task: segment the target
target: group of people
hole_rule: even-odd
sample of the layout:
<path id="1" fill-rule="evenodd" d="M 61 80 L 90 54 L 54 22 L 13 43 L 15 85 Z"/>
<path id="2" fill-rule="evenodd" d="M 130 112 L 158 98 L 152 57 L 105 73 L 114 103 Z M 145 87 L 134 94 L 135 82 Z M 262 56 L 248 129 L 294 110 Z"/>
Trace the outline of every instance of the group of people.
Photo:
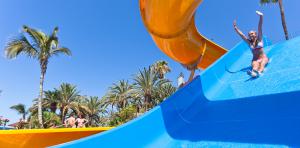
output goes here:
<path id="1" fill-rule="evenodd" d="M 248 33 L 248 37 L 237 27 L 236 22 L 234 19 L 233 25 L 234 29 L 237 33 L 247 44 L 251 50 L 252 55 L 253 55 L 251 63 L 252 69 L 247 72 L 251 77 L 256 78 L 260 76 L 264 71 L 265 67 L 269 61 L 269 59 L 265 53 L 263 47 L 264 47 L 262 31 L 263 19 L 263 13 L 259 11 L 256 11 L 256 13 L 259 17 L 258 30 L 257 32 L 253 30 L 249 31 Z M 179 75 L 178 80 L 178 88 L 182 87 L 188 83 L 191 82 L 194 77 L 195 71 L 197 69 L 197 65 L 202 61 L 203 53 L 196 62 L 190 65 L 182 65 L 187 69 L 192 72 L 191 73 L 187 82 L 184 81 L 184 77 L 182 73 Z"/>
<path id="2" fill-rule="evenodd" d="M 88 122 L 89 121 L 82 116 L 84 115 L 79 114 L 78 118 L 75 118 L 74 114 L 71 114 L 69 118 L 66 119 L 64 123 L 65 127 L 74 128 L 82 128 L 86 127 L 86 125 Z"/>

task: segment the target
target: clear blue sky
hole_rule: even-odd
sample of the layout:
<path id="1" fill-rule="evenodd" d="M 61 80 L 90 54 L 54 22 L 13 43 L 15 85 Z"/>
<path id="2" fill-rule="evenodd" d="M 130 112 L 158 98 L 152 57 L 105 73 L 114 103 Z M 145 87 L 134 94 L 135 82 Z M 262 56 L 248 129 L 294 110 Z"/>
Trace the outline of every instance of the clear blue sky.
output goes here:
<path id="1" fill-rule="evenodd" d="M 22 56 L 14 60 L 9 60 L 4 57 L 4 45 L 9 37 L 18 33 L 24 24 L 36 28 L 38 28 L 45 32 L 51 32 L 55 26 L 59 26 L 59 36 L 61 44 L 71 49 L 73 53 L 73 57 L 66 57 L 62 56 L 51 59 L 46 76 L 45 85 L 45 90 L 52 89 L 64 82 L 76 84 L 82 95 L 97 96 L 103 96 L 111 84 L 122 79 L 130 79 L 139 69 L 149 65 L 158 60 L 166 60 L 170 65 L 172 72 L 167 77 L 176 82 L 176 78 L 180 72 L 188 73 L 177 63 L 173 61 L 162 53 L 155 45 L 145 28 L 142 22 L 139 11 L 138 0 L 121 0 L 117 1 L 103 0 L 76 1 L 72 0 L 0 0 L 0 65 L 1 69 L 0 78 L 0 88 L 3 92 L 0 96 L 0 114 L 14 121 L 18 120 L 21 117 L 8 108 L 16 103 L 24 103 L 28 107 L 32 104 L 32 100 L 38 96 L 39 82 L 39 77 L 40 73 L 38 64 L 35 60 L 31 60 L 26 57 Z M 257 0 L 229 0 L 225 1 L 215 0 L 205 0 L 202 5 L 198 8 L 196 18 L 196 23 L 200 32 L 222 46 L 229 49 L 241 40 L 235 33 L 232 27 L 232 20 L 237 19 L 238 26 L 246 33 L 249 29 L 256 29 L 258 18 L 255 13 L 255 10 L 260 10 L 265 13 L 264 34 L 274 41 L 281 41 L 284 37 L 280 20 L 278 5 L 260 6 Z M 284 0 L 288 28 L 290 32 L 300 34 L 299 8 L 300 4 L 300 0 Z"/>

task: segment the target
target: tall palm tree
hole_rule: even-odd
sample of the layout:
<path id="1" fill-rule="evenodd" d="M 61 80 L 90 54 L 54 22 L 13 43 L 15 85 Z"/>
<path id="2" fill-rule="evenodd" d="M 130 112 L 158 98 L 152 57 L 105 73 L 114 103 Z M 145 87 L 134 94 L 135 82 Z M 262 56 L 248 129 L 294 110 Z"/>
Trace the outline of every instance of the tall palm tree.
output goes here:
<path id="1" fill-rule="evenodd" d="M 24 54 L 39 61 L 41 71 L 40 78 L 40 86 L 38 102 L 38 120 L 41 127 L 42 127 L 42 108 L 43 88 L 44 80 L 49 60 L 49 59 L 55 55 L 63 54 L 67 55 L 71 55 L 71 51 L 67 48 L 59 46 L 59 41 L 57 36 L 58 28 L 59 27 L 55 27 L 51 35 L 47 35 L 44 33 L 35 29 L 25 26 L 23 26 L 23 32 L 17 37 L 11 39 L 7 44 L 5 48 L 5 51 L 7 58 L 11 59 L 16 57 L 21 54 Z"/>
<path id="2" fill-rule="evenodd" d="M 26 106 L 25 105 L 20 103 L 21 104 L 14 105 L 9 108 L 12 109 L 18 112 L 18 114 L 21 114 L 22 116 L 23 121 L 25 121 L 26 117 L 27 113 L 28 115 L 28 110 L 26 110 Z"/>
<path id="3" fill-rule="evenodd" d="M 283 0 L 260 0 L 261 5 L 262 4 L 277 3 L 278 3 L 280 10 L 282 24 L 285 36 L 285 39 L 288 40 L 289 40 L 289 36 L 286 22 L 284 9 L 283 4 Z"/>
<path id="4" fill-rule="evenodd" d="M 59 88 L 60 89 L 56 89 L 57 93 L 58 91 L 59 101 L 57 105 L 60 111 L 60 115 L 62 123 L 64 123 L 64 122 L 66 115 L 71 108 L 73 110 L 79 112 L 80 108 L 79 110 L 78 99 L 80 99 L 81 98 L 79 94 L 79 90 L 78 92 L 77 89 L 75 85 L 72 85 L 67 83 L 63 83 Z"/>
<path id="5" fill-rule="evenodd" d="M 154 91 L 158 89 L 157 88 L 164 84 L 168 82 L 168 80 L 164 79 L 159 79 L 158 75 L 149 67 L 150 68 L 144 68 L 144 69 L 139 71 L 139 72 L 134 79 L 134 88 L 137 94 L 138 94 L 143 97 L 145 104 L 145 111 L 146 111 L 151 107 L 153 107 L 153 104 L 151 104 L 153 97 L 155 93 Z"/>
<path id="6" fill-rule="evenodd" d="M 166 73 L 171 72 L 171 71 L 170 67 L 169 67 L 167 62 L 162 60 L 163 61 L 158 61 L 154 63 L 151 67 L 158 75 L 160 79 L 163 79 Z"/>

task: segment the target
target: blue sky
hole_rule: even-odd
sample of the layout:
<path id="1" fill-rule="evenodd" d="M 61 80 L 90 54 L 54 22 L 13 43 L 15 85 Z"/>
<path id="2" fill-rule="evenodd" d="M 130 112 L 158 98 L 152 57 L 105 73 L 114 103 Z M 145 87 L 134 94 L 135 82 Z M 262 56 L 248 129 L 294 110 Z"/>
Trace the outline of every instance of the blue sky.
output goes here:
<path id="1" fill-rule="evenodd" d="M 39 76 L 40 74 L 38 62 L 23 56 L 13 60 L 9 60 L 4 57 L 4 46 L 10 36 L 16 35 L 24 24 L 36 28 L 49 33 L 55 26 L 59 26 L 59 37 L 61 44 L 71 49 L 73 53 L 72 57 L 59 56 L 50 60 L 45 82 L 45 90 L 53 89 L 64 82 L 75 84 L 82 95 L 97 96 L 103 96 L 111 84 L 122 79 L 130 79 L 140 69 L 153 63 L 158 60 L 166 60 L 170 65 L 172 72 L 166 76 L 176 82 L 176 78 L 180 72 L 188 73 L 177 63 L 173 61 L 162 53 L 155 45 L 145 28 L 142 22 L 139 11 L 138 0 L 121 0 L 117 1 L 105 0 L 91 0 L 87 1 L 61 0 L 0 0 L 0 65 L 1 69 L 0 78 L 0 88 L 3 92 L 0 96 L 0 114 L 14 121 L 18 120 L 21 117 L 8 108 L 16 103 L 25 103 L 29 108 L 33 99 L 38 96 L 39 82 Z M 260 6 L 257 0 L 229 0 L 225 1 L 215 0 L 205 0 L 200 6 L 197 11 L 196 18 L 196 23 L 200 32 L 225 48 L 229 49 L 241 40 L 235 33 L 232 27 L 233 20 L 237 19 L 238 26 L 246 33 L 249 30 L 257 28 L 257 24 L 258 18 L 255 13 L 255 10 L 261 10 L 265 15 L 264 27 L 263 31 L 265 35 L 275 42 L 282 41 L 284 37 L 281 25 L 279 10 L 277 5 Z M 284 0 L 287 24 L 290 33 L 300 35 L 299 7 L 300 0 Z"/>

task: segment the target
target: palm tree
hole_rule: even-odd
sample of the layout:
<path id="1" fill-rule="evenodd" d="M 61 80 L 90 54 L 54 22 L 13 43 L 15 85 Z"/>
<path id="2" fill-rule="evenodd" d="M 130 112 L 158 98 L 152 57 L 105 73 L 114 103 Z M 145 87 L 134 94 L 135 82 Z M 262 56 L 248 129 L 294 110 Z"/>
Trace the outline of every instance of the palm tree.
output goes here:
<path id="1" fill-rule="evenodd" d="M 50 127 L 54 124 L 55 125 L 60 125 L 61 123 L 60 119 L 58 115 L 52 112 L 45 112 L 47 111 L 43 112 L 43 117 L 44 121 L 43 125 L 45 128 L 49 128 Z"/>
<path id="2" fill-rule="evenodd" d="M 43 100 L 43 105 L 41 105 L 45 108 L 49 108 L 51 112 L 56 113 L 57 107 L 59 100 L 59 92 L 56 90 L 52 91 L 48 90 L 50 91 L 45 91 L 44 94 L 45 94 L 45 98 Z"/>
<path id="3" fill-rule="evenodd" d="M 28 109 L 29 113 L 28 120 L 29 124 L 29 128 L 37 128 L 41 126 L 39 126 L 38 115 L 38 98 L 37 98 L 33 100 L 33 102 L 32 106 Z M 48 120 L 49 118 L 44 116 L 44 115 L 49 113 L 50 111 L 52 114 L 56 114 L 56 113 L 52 111 L 51 104 L 52 100 L 51 99 L 53 98 L 49 98 L 49 93 L 52 91 L 46 91 L 45 94 L 45 98 L 43 98 L 42 103 L 43 121 L 43 126 L 41 127 L 47 128 L 47 126 L 48 125 L 44 124 L 49 122 Z"/>
<path id="4" fill-rule="evenodd" d="M 277 3 L 278 3 L 280 10 L 282 24 L 286 40 L 290 40 L 289 39 L 288 31 L 285 18 L 285 14 L 283 4 L 283 0 L 260 0 L 261 5 L 262 4 Z"/>
<path id="5" fill-rule="evenodd" d="M 31 115 L 33 115 L 37 116 L 38 114 L 38 98 L 34 99 L 33 98 L 33 103 L 31 107 L 28 109 L 30 114 Z M 42 101 L 42 111 L 47 111 L 49 108 L 47 101 L 45 101 L 45 97 Z"/>
<path id="6" fill-rule="evenodd" d="M 115 110 L 114 107 L 119 101 L 117 99 L 114 95 L 108 93 L 108 94 L 105 95 L 102 100 L 103 100 L 104 108 L 108 109 L 107 110 L 108 113 L 109 111 L 110 115 L 108 116 L 112 117 L 114 113 Z"/>
<path id="7" fill-rule="evenodd" d="M 171 72 L 171 69 L 169 67 L 167 62 L 162 60 L 163 61 L 158 61 L 154 63 L 151 67 L 158 75 L 160 79 L 163 79 L 166 73 Z"/>
<path id="8" fill-rule="evenodd" d="M 11 39 L 7 44 L 5 48 L 5 51 L 7 58 L 11 59 L 16 57 L 21 54 L 25 54 L 29 57 L 37 59 L 39 62 L 41 71 L 40 78 L 40 86 L 38 102 L 38 118 L 40 126 L 41 128 L 42 126 L 42 108 L 43 88 L 44 80 L 49 60 L 49 59 L 55 55 L 63 54 L 67 55 L 71 55 L 71 51 L 67 48 L 59 46 L 59 41 L 57 36 L 58 28 L 59 27 L 55 27 L 51 35 L 47 35 L 44 33 L 35 29 L 27 27 L 28 26 L 23 26 L 23 32 L 17 37 Z M 28 35 L 30 39 L 27 38 Z"/>
<path id="9" fill-rule="evenodd" d="M 177 89 L 170 83 L 166 83 L 166 84 L 160 86 L 160 88 L 159 86 L 155 92 L 155 99 L 153 101 L 155 102 L 152 102 L 156 105 L 160 104 L 163 101 L 170 96 L 175 93 Z"/>
<path id="10" fill-rule="evenodd" d="M 139 94 L 139 92 L 135 92 L 132 96 L 132 101 L 131 103 L 136 109 L 135 108 L 136 112 L 136 117 L 140 115 L 141 113 L 145 112 L 144 107 L 143 109 L 144 102 L 142 98 L 144 97 L 140 95 L 142 94 Z"/>
<path id="11" fill-rule="evenodd" d="M 84 112 L 86 112 L 86 114 L 89 118 L 89 122 L 91 126 L 98 126 L 100 121 L 100 114 L 105 113 L 105 109 L 103 107 L 103 101 L 97 97 L 95 95 L 94 97 L 86 98 L 85 99 L 84 104 L 80 107 L 84 108 Z"/>
<path id="12" fill-rule="evenodd" d="M 120 110 L 114 115 L 110 121 L 109 125 L 112 126 L 117 126 L 126 122 L 130 120 L 131 120 L 136 117 L 136 108 L 134 106 L 130 105 Z"/>
<path id="13" fill-rule="evenodd" d="M 60 125 L 61 124 L 60 117 L 56 114 L 52 112 L 44 111 L 43 112 L 43 126 L 44 128 L 48 128 L 52 126 L 53 124 L 58 125 Z M 30 121 L 29 119 L 29 124 L 31 128 L 37 128 L 39 127 L 39 123 L 38 118 L 35 113 L 29 117 Z"/>
<path id="14" fill-rule="evenodd" d="M 69 109 L 72 109 L 73 111 L 80 112 L 78 101 L 78 99 L 82 99 L 81 98 L 79 94 L 79 90 L 78 92 L 77 89 L 75 85 L 73 85 L 66 83 L 64 83 L 59 87 L 60 88 L 55 90 L 58 92 L 59 100 L 57 104 L 58 107 L 60 111 L 60 115 L 61 121 L 63 124 L 65 119 L 67 112 L 68 114 Z"/>
<path id="15" fill-rule="evenodd" d="M 28 109 L 27 111 L 25 105 L 20 103 L 21 104 L 14 105 L 9 108 L 12 109 L 18 112 L 18 114 L 21 114 L 22 116 L 23 121 L 25 121 L 26 117 L 27 113 L 28 115 Z"/>
<path id="16" fill-rule="evenodd" d="M 116 100 L 117 105 L 118 109 L 120 109 L 125 108 L 129 103 L 130 98 L 131 100 L 131 95 L 133 91 L 133 87 L 128 81 L 122 80 L 117 83 L 117 85 L 115 82 L 111 88 L 110 86 L 109 95 L 112 100 Z"/>
<path id="17" fill-rule="evenodd" d="M 158 75 L 149 67 L 150 68 L 144 68 L 144 69 L 139 71 L 139 72 L 134 79 L 135 83 L 134 84 L 134 88 L 137 94 L 138 94 L 143 97 L 145 104 L 145 111 L 147 111 L 151 106 L 152 108 L 153 104 L 151 104 L 153 97 L 155 93 L 154 91 L 159 87 L 164 84 L 168 82 L 168 80 L 164 79 L 159 79 Z"/>

